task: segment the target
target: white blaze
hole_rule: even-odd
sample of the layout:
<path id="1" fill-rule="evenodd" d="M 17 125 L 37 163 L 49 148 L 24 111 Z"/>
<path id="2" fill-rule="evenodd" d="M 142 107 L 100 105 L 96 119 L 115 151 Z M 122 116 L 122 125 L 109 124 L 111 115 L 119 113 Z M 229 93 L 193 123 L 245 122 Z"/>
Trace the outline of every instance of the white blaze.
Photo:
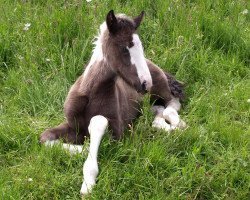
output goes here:
<path id="1" fill-rule="evenodd" d="M 149 92 L 152 86 L 152 78 L 148 67 L 144 55 L 142 44 L 137 34 L 133 34 L 133 42 L 134 46 L 128 49 L 130 53 L 131 61 L 131 63 L 135 65 L 137 72 L 139 78 L 142 84 L 145 80 L 146 82 L 146 88 Z"/>

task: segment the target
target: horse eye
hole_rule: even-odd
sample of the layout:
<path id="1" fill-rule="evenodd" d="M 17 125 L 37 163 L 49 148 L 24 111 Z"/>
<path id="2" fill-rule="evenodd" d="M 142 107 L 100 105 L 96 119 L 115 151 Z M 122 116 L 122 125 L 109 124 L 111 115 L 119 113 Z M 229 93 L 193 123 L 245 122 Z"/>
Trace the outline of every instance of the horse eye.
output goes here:
<path id="1" fill-rule="evenodd" d="M 128 49 L 126 48 L 128 47 L 122 47 L 122 52 L 126 54 L 129 53 Z"/>

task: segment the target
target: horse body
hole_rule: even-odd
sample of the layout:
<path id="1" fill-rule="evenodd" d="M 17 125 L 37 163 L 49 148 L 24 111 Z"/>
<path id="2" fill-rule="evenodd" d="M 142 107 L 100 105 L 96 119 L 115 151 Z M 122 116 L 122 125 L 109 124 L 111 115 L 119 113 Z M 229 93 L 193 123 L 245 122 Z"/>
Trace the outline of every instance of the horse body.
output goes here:
<path id="1" fill-rule="evenodd" d="M 141 101 L 142 95 L 139 93 L 125 81 L 110 69 L 108 65 L 105 61 L 102 61 L 92 65 L 87 77 L 81 76 L 71 88 L 65 103 L 64 108 L 66 116 L 71 127 L 77 127 L 78 134 L 75 141 L 66 141 L 73 143 L 81 143 L 84 136 L 89 136 L 88 127 L 91 118 L 97 115 L 101 115 L 107 118 L 111 129 L 113 133 L 113 137 L 117 139 L 121 138 L 125 127 L 134 119 L 138 116 L 139 102 Z"/>
<path id="2" fill-rule="evenodd" d="M 124 130 L 139 114 L 141 100 L 145 92 L 150 92 L 152 96 L 152 101 L 161 100 L 160 105 L 154 107 L 156 117 L 153 123 L 153 126 L 170 130 L 170 126 L 165 121 L 166 118 L 174 128 L 178 126 L 180 120 L 177 112 L 180 108 L 179 100 L 174 93 L 175 88 L 180 89 L 178 82 L 170 87 L 168 77 L 172 77 L 165 73 L 157 66 L 149 60 L 144 57 L 142 45 L 136 31 L 140 24 L 144 14 L 143 11 L 138 17 L 131 19 L 123 15 L 114 15 L 113 11 L 109 11 L 106 20 L 100 27 L 100 34 L 96 41 L 96 45 L 91 59 L 84 72 L 76 81 L 72 86 L 69 92 L 64 105 L 64 110 L 67 121 L 54 128 L 45 131 L 40 137 L 40 141 L 45 144 L 61 139 L 68 143 L 82 144 L 86 136 L 90 138 L 90 145 L 88 157 L 85 162 L 83 169 L 84 179 L 81 190 L 82 194 L 89 193 L 95 184 L 95 179 L 98 173 L 97 156 L 99 145 L 106 128 L 109 126 L 115 139 L 120 139 L 123 135 Z M 181 92 L 175 91 L 178 95 Z"/>

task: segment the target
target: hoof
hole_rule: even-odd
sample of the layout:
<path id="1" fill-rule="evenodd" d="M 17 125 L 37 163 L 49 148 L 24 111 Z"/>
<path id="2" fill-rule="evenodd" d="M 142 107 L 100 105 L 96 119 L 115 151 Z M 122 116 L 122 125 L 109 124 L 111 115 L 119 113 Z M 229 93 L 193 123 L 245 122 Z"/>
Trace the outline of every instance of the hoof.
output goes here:
<path id="1" fill-rule="evenodd" d="M 152 124 L 152 127 L 165 130 L 167 132 L 171 131 L 171 127 L 167 122 L 166 124 L 165 119 L 161 118 L 155 118 L 155 119 Z"/>
<path id="2" fill-rule="evenodd" d="M 84 181 L 82 184 L 81 188 L 80 193 L 82 196 L 83 197 L 84 197 L 90 194 L 94 185 L 95 184 L 91 185 L 93 184 L 88 184 Z"/>
<path id="3" fill-rule="evenodd" d="M 179 124 L 178 122 L 177 126 L 171 126 L 171 129 L 174 130 L 185 130 L 187 128 L 187 124 L 182 120 L 180 118 Z"/>
<path id="4" fill-rule="evenodd" d="M 170 123 L 172 127 L 177 127 L 180 121 L 180 118 L 176 110 L 171 107 L 167 107 L 163 112 L 163 117 Z"/>
<path id="5" fill-rule="evenodd" d="M 81 194 L 81 198 L 82 200 L 89 199 L 90 195 L 91 194 Z"/>
<path id="6" fill-rule="evenodd" d="M 45 143 L 47 141 L 49 141 L 56 140 L 56 139 L 55 135 L 51 133 L 51 132 L 47 130 L 48 131 L 43 132 L 41 136 L 40 137 L 40 141 L 39 139 L 40 143 L 44 144 L 42 143 Z"/>
<path id="7" fill-rule="evenodd" d="M 181 119 L 177 127 L 178 128 L 182 130 L 186 129 L 188 127 L 186 123 L 187 122 L 185 122 L 182 120 Z"/>

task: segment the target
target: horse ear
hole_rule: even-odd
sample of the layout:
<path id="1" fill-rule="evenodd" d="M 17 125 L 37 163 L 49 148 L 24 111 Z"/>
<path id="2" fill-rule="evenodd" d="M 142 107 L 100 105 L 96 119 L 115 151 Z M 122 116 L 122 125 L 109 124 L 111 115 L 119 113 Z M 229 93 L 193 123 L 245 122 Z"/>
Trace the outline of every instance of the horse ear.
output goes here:
<path id="1" fill-rule="evenodd" d="M 107 15 L 106 20 L 106 21 L 108 29 L 110 33 L 115 34 L 117 32 L 118 28 L 117 20 L 114 14 L 114 11 L 112 10 L 111 9 Z"/>
<path id="2" fill-rule="evenodd" d="M 142 11 L 141 14 L 133 19 L 135 24 L 135 29 L 137 29 L 140 25 L 145 13 L 146 12 Z"/>

